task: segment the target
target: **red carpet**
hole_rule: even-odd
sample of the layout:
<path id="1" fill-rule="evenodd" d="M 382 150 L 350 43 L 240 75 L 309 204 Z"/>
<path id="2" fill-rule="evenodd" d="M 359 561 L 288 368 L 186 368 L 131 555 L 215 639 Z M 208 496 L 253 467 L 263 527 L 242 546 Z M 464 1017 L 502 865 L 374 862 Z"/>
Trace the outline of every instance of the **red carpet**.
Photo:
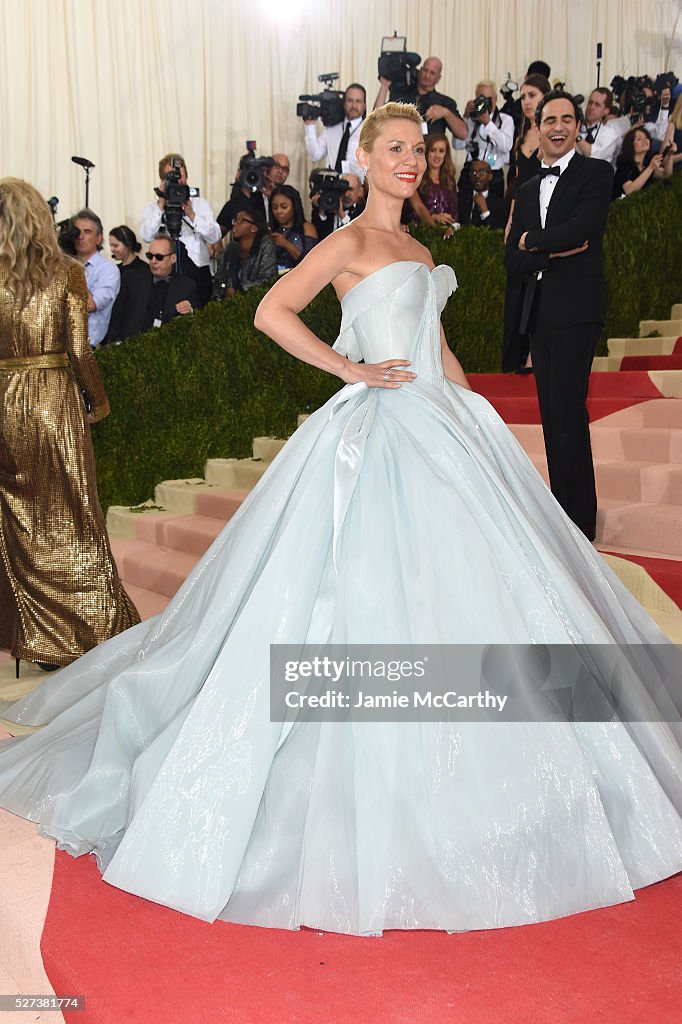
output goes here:
<path id="1" fill-rule="evenodd" d="M 390 932 L 381 939 L 362 939 L 305 931 L 294 933 L 223 924 L 207 925 L 123 893 L 102 883 L 93 861 L 57 853 L 53 888 L 42 944 L 45 967 L 57 994 L 86 994 L 86 1012 L 65 1012 L 66 1024 L 210 1024 L 223 1021 L 232 1024 L 330 1024 L 442 1022 L 476 1024 L 679 1024 L 682 1004 L 682 930 L 682 875 L 642 891 L 635 902 L 524 928 L 448 935 L 434 932 Z"/>
<path id="2" fill-rule="evenodd" d="M 468 378 L 473 390 L 485 396 L 506 423 L 523 424 L 541 423 L 534 379 L 532 375 L 519 376 L 512 374 L 469 374 Z M 591 422 L 641 402 L 662 398 L 661 394 L 646 372 L 632 372 L 625 374 L 619 371 L 591 374 L 587 406 Z"/>
<path id="3" fill-rule="evenodd" d="M 599 549 L 604 554 L 612 554 L 617 557 L 626 559 L 645 568 L 648 574 L 669 597 L 682 609 L 682 561 L 672 560 L 620 552 L 611 552 L 604 548 Z"/>
<path id="4" fill-rule="evenodd" d="M 620 371 L 661 370 L 678 370 L 682 369 L 682 354 L 673 354 L 669 355 L 631 356 L 626 356 L 621 359 Z"/>

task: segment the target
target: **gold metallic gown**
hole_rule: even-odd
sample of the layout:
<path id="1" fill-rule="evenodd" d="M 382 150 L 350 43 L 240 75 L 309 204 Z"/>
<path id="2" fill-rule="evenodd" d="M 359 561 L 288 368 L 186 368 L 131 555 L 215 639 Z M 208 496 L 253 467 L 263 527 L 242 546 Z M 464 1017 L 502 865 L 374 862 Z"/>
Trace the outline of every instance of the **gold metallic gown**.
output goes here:
<path id="1" fill-rule="evenodd" d="M 126 593 L 116 571 L 97 494 L 93 451 L 81 389 L 88 395 L 94 419 L 108 415 L 109 406 L 101 377 L 88 341 L 86 285 L 82 266 L 66 258 L 52 283 L 20 311 L 4 280 L 0 280 L 0 647 L 9 648 L 16 658 L 65 665 L 96 645 L 139 621 L 138 613 Z"/>

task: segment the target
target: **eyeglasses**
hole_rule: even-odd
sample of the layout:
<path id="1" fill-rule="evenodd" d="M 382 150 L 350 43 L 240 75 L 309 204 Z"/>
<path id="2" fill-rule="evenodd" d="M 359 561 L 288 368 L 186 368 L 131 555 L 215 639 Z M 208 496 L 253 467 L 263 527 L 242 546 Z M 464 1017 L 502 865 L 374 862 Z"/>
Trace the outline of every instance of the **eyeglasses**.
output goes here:
<path id="1" fill-rule="evenodd" d="M 285 171 L 289 172 L 290 171 L 290 167 L 291 166 L 282 164 L 274 160 L 273 165 L 273 166 L 283 171 Z"/>
<path id="2" fill-rule="evenodd" d="M 236 225 L 241 224 L 256 224 L 251 219 L 244 217 L 236 217 L 233 223 Z"/>
<path id="3" fill-rule="evenodd" d="M 164 254 L 160 253 L 147 252 L 146 255 L 149 260 L 155 260 L 160 262 L 170 257 L 173 253 L 168 253 Z"/>
<path id="4" fill-rule="evenodd" d="M 472 177 L 473 176 L 486 176 L 492 173 L 491 169 L 486 169 L 480 168 L 482 169 L 472 169 L 470 173 Z"/>

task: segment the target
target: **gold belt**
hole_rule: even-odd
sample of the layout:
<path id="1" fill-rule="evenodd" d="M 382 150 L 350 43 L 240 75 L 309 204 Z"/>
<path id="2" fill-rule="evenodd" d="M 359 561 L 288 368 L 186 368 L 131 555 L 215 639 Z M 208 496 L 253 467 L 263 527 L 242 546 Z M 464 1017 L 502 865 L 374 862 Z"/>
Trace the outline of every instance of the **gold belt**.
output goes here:
<path id="1" fill-rule="evenodd" d="M 64 352 L 35 356 L 0 359 L 0 372 L 7 371 L 30 369 L 57 368 L 62 368 L 69 365 L 68 355 Z"/>

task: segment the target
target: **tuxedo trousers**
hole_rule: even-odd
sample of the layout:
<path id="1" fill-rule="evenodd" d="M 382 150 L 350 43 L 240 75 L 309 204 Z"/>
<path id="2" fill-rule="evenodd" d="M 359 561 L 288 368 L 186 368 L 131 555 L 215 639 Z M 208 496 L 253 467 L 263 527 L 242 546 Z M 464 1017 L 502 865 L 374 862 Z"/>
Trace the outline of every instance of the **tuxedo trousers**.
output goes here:
<path id="1" fill-rule="evenodd" d="M 596 323 L 587 323 L 564 327 L 546 327 L 536 318 L 531 323 L 531 353 L 540 409 L 552 493 L 572 520 L 591 541 L 595 538 L 597 505 L 587 406 L 589 379 L 596 344 L 603 325 Z"/>

